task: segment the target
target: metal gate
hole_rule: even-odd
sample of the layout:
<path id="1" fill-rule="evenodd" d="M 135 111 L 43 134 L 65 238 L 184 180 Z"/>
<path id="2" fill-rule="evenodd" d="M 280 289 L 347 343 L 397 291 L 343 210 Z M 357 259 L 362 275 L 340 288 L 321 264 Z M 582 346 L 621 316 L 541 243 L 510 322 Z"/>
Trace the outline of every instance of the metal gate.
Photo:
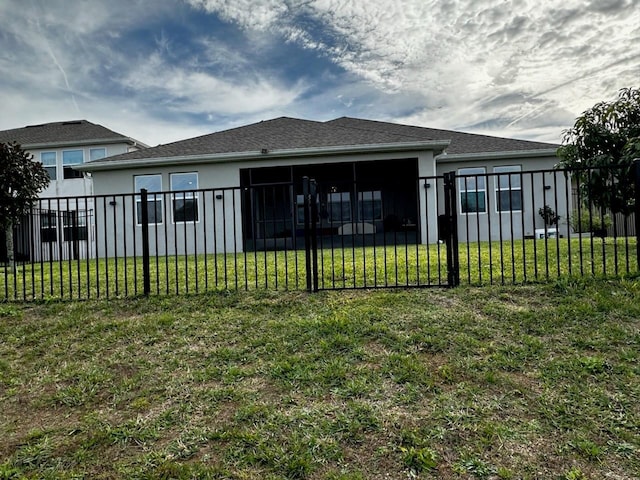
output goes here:
<path id="1" fill-rule="evenodd" d="M 457 209 L 454 173 L 443 176 L 419 180 L 416 185 L 419 215 L 425 214 L 424 220 L 403 218 L 396 226 L 389 222 L 378 231 L 373 223 L 365 222 L 367 216 L 356 214 L 357 221 L 344 223 L 340 227 L 328 229 L 322 227 L 321 208 L 316 180 L 308 177 L 303 177 L 304 219 L 304 234 L 306 285 L 308 291 L 344 289 L 359 289 L 405 287 L 454 287 L 460 284 Z M 428 205 L 419 196 L 420 189 L 431 188 L 432 184 L 443 194 L 436 196 L 438 216 L 426 216 Z M 360 199 L 358 209 L 373 211 L 372 202 L 383 200 L 371 192 L 368 204 L 366 195 L 356 190 L 354 197 Z M 428 229 L 429 222 L 437 240 L 430 240 Z"/>

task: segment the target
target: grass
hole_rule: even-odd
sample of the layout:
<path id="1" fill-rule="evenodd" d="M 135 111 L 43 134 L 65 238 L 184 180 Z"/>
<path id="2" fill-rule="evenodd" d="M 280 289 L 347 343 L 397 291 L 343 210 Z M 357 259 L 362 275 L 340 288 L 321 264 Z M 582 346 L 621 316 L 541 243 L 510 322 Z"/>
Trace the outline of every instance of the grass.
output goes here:
<path id="1" fill-rule="evenodd" d="M 314 295 L 293 291 L 212 292 L 198 295 L 0 305 L 0 478 L 108 478 L 363 479 L 368 478 L 633 479 L 640 470 L 640 279 L 561 281 L 538 285 L 422 290 L 322 292 Z"/>
<path id="2" fill-rule="evenodd" d="M 610 277 L 638 273 L 635 238 L 602 239 L 585 238 L 577 239 L 521 240 L 509 242 L 480 242 L 459 245 L 460 282 L 470 285 L 514 284 L 586 276 Z M 230 254 L 151 257 L 150 268 L 151 294 L 177 294 L 235 290 L 305 290 L 307 283 L 304 251 L 265 251 Z M 374 286 L 439 286 L 448 284 L 446 246 L 439 244 L 426 245 L 378 245 L 371 247 L 320 249 L 318 256 L 318 282 L 321 289 L 344 288 L 368 288 Z M 69 298 L 128 297 L 140 295 L 143 291 L 143 269 L 141 257 L 19 264 L 15 272 L 6 269 L 0 270 L 0 299 L 20 300 Z"/>

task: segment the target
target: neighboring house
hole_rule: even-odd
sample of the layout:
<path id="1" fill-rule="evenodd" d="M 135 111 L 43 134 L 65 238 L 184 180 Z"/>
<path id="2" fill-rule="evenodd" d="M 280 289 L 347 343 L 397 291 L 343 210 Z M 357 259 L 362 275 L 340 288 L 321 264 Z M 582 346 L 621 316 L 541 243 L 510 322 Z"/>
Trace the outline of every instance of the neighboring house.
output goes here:
<path id="1" fill-rule="evenodd" d="M 552 169 L 557 161 L 555 154 L 557 145 L 343 117 L 325 123 L 284 117 L 125 154 L 87 162 L 77 169 L 93 174 L 95 194 L 121 194 L 139 192 L 142 187 L 150 192 L 149 216 L 157 234 L 174 230 L 173 240 L 165 239 L 165 253 L 172 251 L 172 243 L 190 243 L 190 236 L 205 235 L 203 216 L 210 216 L 219 224 L 222 218 L 234 218 L 233 223 L 213 234 L 217 242 L 237 251 L 295 246 L 302 235 L 302 176 L 317 180 L 320 210 L 317 226 L 324 235 L 344 236 L 357 232 L 365 236 L 410 231 L 418 243 L 438 242 L 437 218 L 443 203 L 440 175 L 452 171 L 472 177 L 458 180 L 459 225 L 464 226 L 467 240 L 487 240 L 488 232 L 477 219 L 483 215 L 513 232 L 513 238 L 532 237 L 543 221 L 535 212 L 545 204 L 526 190 L 545 190 L 543 175 L 527 184 L 519 173 L 532 170 Z M 135 231 L 141 228 L 139 203 L 132 217 L 125 229 Z M 124 214 L 114 202 L 109 215 L 124 219 Z M 205 242 L 194 242 L 198 251 L 210 251 Z M 215 189 L 215 195 L 208 196 L 200 189 Z M 567 198 L 566 191 L 556 192 L 556 198 Z M 483 174 L 506 173 L 499 179 Z M 558 205 L 558 211 L 568 212 L 568 205 Z M 505 202 L 512 206 L 505 216 Z M 117 244 L 128 243 L 119 236 Z"/>
<path id="2" fill-rule="evenodd" d="M 33 155 L 33 160 L 41 162 L 49 174 L 51 181 L 49 185 L 40 195 L 41 200 L 36 211 L 39 225 L 32 225 L 33 236 L 28 234 L 29 229 L 24 225 L 17 231 L 16 258 L 36 260 L 82 258 L 91 253 L 86 250 L 91 247 L 92 242 L 88 242 L 95 216 L 93 201 L 93 182 L 90 176 L 74 168 L 87 162 L 100 160 L 112 156 L 136 151 L 148 146 L 131 138 L 85 120 L 76 120 L 35 125 L 0 132 L 0 142 L 17 142 L 24 150 Z M 3 237 L 0 245 L 0 257 L 5 256 Z"/>

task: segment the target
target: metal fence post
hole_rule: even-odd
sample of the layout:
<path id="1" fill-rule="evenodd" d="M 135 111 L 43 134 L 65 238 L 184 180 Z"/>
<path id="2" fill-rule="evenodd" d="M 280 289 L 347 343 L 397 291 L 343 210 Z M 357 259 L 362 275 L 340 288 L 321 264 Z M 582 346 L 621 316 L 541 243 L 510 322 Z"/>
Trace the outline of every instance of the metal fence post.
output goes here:
<path id="1" fill-rule="evenodd" d="M 446 234 L 447 266 L 447 271 L 448 283 L 451 288 L 460 285 L 460 270 L 457 219 L 457 195 L 455 186 L 456 178 L 455 172 L 449 172 L 444 174 L 445 213 L 448 226 Z"/>
<path id="2" fill-rule="evenodd" d="M 150 272 L 149 231 L 148 204 L 148 193 L 146 189 L 140 189 L 141 199 L 141 224 L 142 232 L 142 258 L 143 266 L 142 264 L 143 276 L 143 292 L 145 296 L 149 295 L 151 290 L 150 285 Z"/>
<path id="3" fill-rule="evenodd" d="M 310 192 L 310 211 L 311 233 L 312 262 L 313 274 L 313 291 L 316 292 L 319 290 L 318 265 L 318 255 L 317 232 L 317 224 L 316 219 L 318 216 L 317 193 L 317 183 L 313 178 L 310 182 L 309 194 Z"/>
<path id="4" fill-rule="evenodd" d="M 637 270 L 640 271 L 640 158 L 635 158 L 633 162 L 634 166 L 635 180 L 635 203 L 634 207 L 635 225 L 636 247 L 636 258 Z"/>
<path id="5" fill-rule="evenodd" d="M 302 179 L 304 210 L 304 233 L 305 255 L 306 283 L 307 292 L 312 292 L 312 280 L 311 257 L 310 230 L 310 224 L 309 220 L 310 216 L 309 191 L 309 178 L 305 175 Z"/>

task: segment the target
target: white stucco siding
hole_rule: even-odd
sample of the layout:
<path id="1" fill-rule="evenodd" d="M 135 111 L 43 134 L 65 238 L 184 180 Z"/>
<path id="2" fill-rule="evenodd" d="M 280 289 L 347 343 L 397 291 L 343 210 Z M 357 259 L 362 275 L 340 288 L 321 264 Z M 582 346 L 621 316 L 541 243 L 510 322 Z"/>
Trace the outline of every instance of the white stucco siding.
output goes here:
<path id="1" fill-rule="evenodd" d="M 545 228 L 543 219 L 537 211 L 547 205 L 552 208 L 560 217 L 558 225 L 559 233 L 566 237 L 569 233 L 569 220 L 571 209 L 571 186 L 563 172 L 552 171 L 558 160 L 555 156 L 527 158 L 510 157 L 503 158 L 443 161 L 437 165 L 438 176 L 452 171 L 458 174 L 469 168 L 483 168 L 487 175 L 485 189 L 486 211 L 479 213 L 466 213 L 462 211 L 461 200 L 461 191 L 464 181 L 460 181 L 456 184 L 457 200 L 458 230 L 460 241 L 476 241 L 510 239 L 517 239 L 534 236 L 536 230 Z M 497 207 L 497 181 L 495 167 L 520 166 L 522 173 L 522 211 L 500 211 Z"/>
<path id="2" fill-rule="evenodd" d="M 48 187 L 40 193 L 40 198 L 68 197 L 75 196 L 86 196 L 93 195 L 93 183 L 91 177 L 84 175 L 80 178 L 76 178 L 64 179 L 63 152 L 68 151 L 82 150 L 83 154 L 83 163 L 89 162 L 92 149 L 100 149 L 104 148 L 107 156 L 117 155 L 127 152 L 130 145 L 124 142 L 115 144 L 103 144 L 99 143 L 77 146 L 72 145 L 63 147 L 47 148 L 27 149 L 27 152 L 33 155 L 33 161 L 41 161 L 41 153 L 54 153 L 56 158 L 56 179 L 51 181 Z"/>
<path id="3" fill-rule="evenodd" d="M 209 191 L 199 194 L 200 213 L 203 217 L 200 222 L 175 229 L 170 217 L 165 241 L 164 227 L 158 230 L 158 254 L 163 255 L 166 248 L 169 253 L 202 253 L 241 252 L 243 248 L 242 201 L 240 188 L 240 171 L 244 169 L 285 166 L 326 165 L 349 162 L 358 162 L 382 160 L 393 160 L 399 158 L 418 158 L 418 167 L 420 174 L 433 175 L 435 171 L 433 151 L 384 153 L 352 155 L 341 155 L 295 158 L 270 158 L 232 162 L 184 163 L 113 170 L 99 170 L 92 173 L 95 195 L 134 194 L 134 178 L 139 175 L 159 175 L 162 180 L 162 191 L 171 191 L 170 174 L 198 172 L 198 188 Z M 117 234 L 118 242 L 128 245 L 129 250 L 139 252 L 139 246 L 134 247 L 131 239 L 125 239 L 123 232 Z M 108 214 L 107 225 L 113 222 L 113 215 L 116 215 L 116 225 L 123 220 L 117 214 L 118 206 L 112 207 Z M 437 241 L 437 232 L 436 228 L 430 228 L 431 241 Z M 425 223 L 432 212 L 421 212 L 421 221 Z M 138 239 L 140 236 L 140 226 L 134 225 L 129 221 L 129 229 L 136 229 Z M 428 193 L 434 197 L 430 204 L 435 207 L 435 190 Z M 98 241 L 99 253 L 105 253 Z M 207 235 L 207 245 L 203 241 L 205 231 Z M 98 223 L 102 213 L 98 207 Z M 156 228 L 152 227 L 151 234 L 155 235 Z M 421 203 L 425 194 L 421 191 Z M 170 195 L 166 196 L 166 201 L 170 201 Z M 153 236 L 150 244 L 155 245 Z M 168 217 L 171 209 L 167 207 Z"/>
<path id="4" fill-rule="evenodd" d="M 421 181 L 419 187 L 420 231 L 422 244 L 436 243 L 438 240 L 438 230 L 437 226 L 438 210 L 438 192 L 435 179 Z M 418 159 L 418 173 L 420 178 L 433 177 L 437 176 L 437 168 L 432 151 L 420 152 Z"/>

